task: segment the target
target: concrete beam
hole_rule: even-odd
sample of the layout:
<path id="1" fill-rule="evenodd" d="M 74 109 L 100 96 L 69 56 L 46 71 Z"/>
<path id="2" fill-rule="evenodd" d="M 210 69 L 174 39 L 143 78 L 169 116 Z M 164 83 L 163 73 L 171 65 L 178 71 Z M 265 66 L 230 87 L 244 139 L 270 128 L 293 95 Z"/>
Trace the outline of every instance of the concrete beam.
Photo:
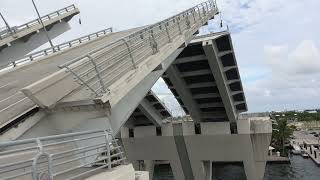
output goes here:
<path id="1" fill-rule="evenodd" d="M 167 69 L 166 74 L 167 76 L 174 85 L 175 88 L 181 99 L 187 108 L 194 121 L 199 122 L 200 122 L 201 114 L 199 107 L 198 107 L 196 102 L 193 99 L 192 95 L 188 89 L 187 91 L 187 86 L 179 73 L 178 69 L 174 66 L 176 65 L 172 65 Z"/>
<path id="2" fill-rule="evenodd" d="M 216 107 L 224 107 L 224 104 L 222 102 L 218 102 L 216 103 L 212 103 L 200 104 L 199 107 L 201 108 Z"/>
<path id="3" fill-rule="evenodd" d="M 160 126 L 162 123 L 162 118 L 159 112 L 154 108 L 150 102 L 145 99 L 143 99 L 140 103 L 138 107 L 149 120 L 156 126 Z"/>
<path id="4" fill-rule="evenodd" d="M 204 98 L 213 98 L 220 97 L 220 95 L 216 93 L 210 93 L 206 94 L 199 94 L 193 95 L 194 100 L 195 99 Z"/>
<path id="5" fill-rule="evenodd" d="M 183 63 L 192 62 L 200 60 L 204 60 L 207 59 L 205 55 L 201 54 L 203 55 L 189 56 L 181 58 L 177 58 L 174 62 L 173 64 L 178 64 Z"/>
<path id="6" fill-rule="evenodd" d="M 185 72 L 180 72 L 180 76 L 182 77 L 195 76 L 209 74 L 211 74 L 211 71 L 208 69 L 204 69 L 202 70 L 191 71 Z"/>
<path id="7" fill-rule="evenodd" d="M 111 122 L 111 125 L 116 135 L 120 130 L 120 129 L 128 119 L 135 109 L 145 96 L 147 93 L 161 76 L 165 71 L 172 63 L 176 57 L 180 54 L 183 49 L 178 49 L 162 62 L 163 69 L 157 71 L 153 71 L 150 73 L 141 81 L 128 93 L 116 104 L 110 109 L 111 113 L 109 114 L 111 114 L 109 118 Z"/>
<path id="8" fill-rule="evenodd" d="M 206 56 L 208 57 L 208 61 L 213 74 L 215 78 L 218 89 L 222 98 L 223 103 L 225 107 L 228 118 L 231 122 L 236 122 L 236 111 L 234 106 L 233 105 L 233 101 L 230 92 L 228 84 L 227 86 L 227 81 L 225 75 L 223 71 L 223 66 L 218 56 L 218 52 L 215 41 L 213 40 L 203 41 L 203 46 Z"/>

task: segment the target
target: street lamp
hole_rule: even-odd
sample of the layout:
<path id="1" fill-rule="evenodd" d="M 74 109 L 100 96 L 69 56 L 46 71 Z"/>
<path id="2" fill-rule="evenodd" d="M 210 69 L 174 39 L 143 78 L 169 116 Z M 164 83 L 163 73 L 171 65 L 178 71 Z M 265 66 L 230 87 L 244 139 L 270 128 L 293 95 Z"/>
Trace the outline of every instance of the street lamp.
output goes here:
<path id="1" fill-rule="evenodd" d="M 3 16 L 1 12 L 0 11 L 0 15 L 4 22 L 6 26 L 6 27 L 11 34 L 12 34 L 12 30 L 7 22 Z"/>
<path id="2" fill-rule="evenodd" d="M 44 25 L 39 12 L 34 1 L 35 0 L 32 0 L 33 5 L 36 11 L 40 22 L 44 30 L 48 40 L 50 44 L 52 49 L 53 49 L 53 52 L 55 52 L 54 46 L 49 36 L 45 26 Z"/>

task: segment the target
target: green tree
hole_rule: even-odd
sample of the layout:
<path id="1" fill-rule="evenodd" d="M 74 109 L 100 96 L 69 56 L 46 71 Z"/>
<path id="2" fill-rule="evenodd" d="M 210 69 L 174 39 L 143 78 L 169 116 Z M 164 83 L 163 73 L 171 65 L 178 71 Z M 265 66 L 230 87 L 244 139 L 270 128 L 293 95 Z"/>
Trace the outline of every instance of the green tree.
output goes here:
<path id="1" fill-rule="evenodd" d="M 275 145 L 275 148 L 281 151 L 283 156 L 286 155 L 285 147 L 285 143 L 289 141 L 290 136 L 292 136 L 293 132 L 295 129 L 295 127 L 293 126 L 289 126 L 286 119 L 284 118 L 279 118 L 273 126 L 273 129 L 276 129 L 273 131 L 272 138 L 272 142 L 274 147 Z"/>

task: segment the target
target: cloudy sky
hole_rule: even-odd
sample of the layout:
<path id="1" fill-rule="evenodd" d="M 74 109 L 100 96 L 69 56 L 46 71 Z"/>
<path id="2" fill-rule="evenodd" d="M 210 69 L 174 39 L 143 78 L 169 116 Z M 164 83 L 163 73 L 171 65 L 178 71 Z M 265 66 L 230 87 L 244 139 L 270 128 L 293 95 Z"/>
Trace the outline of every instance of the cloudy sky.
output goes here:
<path id="1" fill-rule="evenodd" d="M 320 27 L 319 14 L 320 0 L 217 0 L 225 25 L 228 25 L 232 34 L 232 38 L 249 108 L 250 112 L 292 109 L 320 108 Z M 53 42 L 58 43 L 100 30 L 112 26 L 116 31 L 152 23 L 159 21 L 201 2 L 201 0 L 35 0 L 42 15 L 75 3 L 80 9 L 82 24 L 78 24 L 79 15 L 71 20 L 71 29 Z M 31 0 L 0 0 L 0 11 L 5 17 L 11 26 L 21 24 L 36 18 L 36 14 L 32 6 Z M 165 95 L 168 91 L 165 86 L 164 82 L 160 80 L 153 88 L 173 111 L 179 111 L 172 101 L 172 97 Z M 202 28 L 202 33 L 220 31 L 218 20 L 212 20 L 207 27 Z M 0 20 L 0 27 L 5 26 Z"/>

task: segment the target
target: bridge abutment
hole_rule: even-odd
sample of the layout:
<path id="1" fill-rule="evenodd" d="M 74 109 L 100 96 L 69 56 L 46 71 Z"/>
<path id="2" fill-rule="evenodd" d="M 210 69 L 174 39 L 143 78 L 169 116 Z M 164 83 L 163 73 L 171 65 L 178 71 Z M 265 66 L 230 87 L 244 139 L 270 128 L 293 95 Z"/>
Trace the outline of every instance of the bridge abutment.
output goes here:
<path id="1" fill-rule="evenodd" d="M 234 164 L 239 165 L 240 169 L 248 180 L 263 180 L 268 148 L 271 138 L 271 122 L 267 119 L 248 119 L 237 121 L 238 129 L 238 134 L 231 134 L 230 126 L 230 122 L 200 122 L 200 132 L 196 129 L 196 125 L 193 121 L 187 122 L 178 122 L 168 123 L 161 126 L 161 135 L 156 132 L 156 126 L 150 126 L 136 127 L 132 129 L 126 128 L 122 128 L 122 140 L 128 157 L 130 161 L 143 160 L 150 162 L 157 160 L 169 161 L 174 175 L 176 179 L 205 180 L 215 178 L 222 178 L 226 175 L 220 172 L 221 168 L 224 172 L 228 172 L 228 168 Z"/>

